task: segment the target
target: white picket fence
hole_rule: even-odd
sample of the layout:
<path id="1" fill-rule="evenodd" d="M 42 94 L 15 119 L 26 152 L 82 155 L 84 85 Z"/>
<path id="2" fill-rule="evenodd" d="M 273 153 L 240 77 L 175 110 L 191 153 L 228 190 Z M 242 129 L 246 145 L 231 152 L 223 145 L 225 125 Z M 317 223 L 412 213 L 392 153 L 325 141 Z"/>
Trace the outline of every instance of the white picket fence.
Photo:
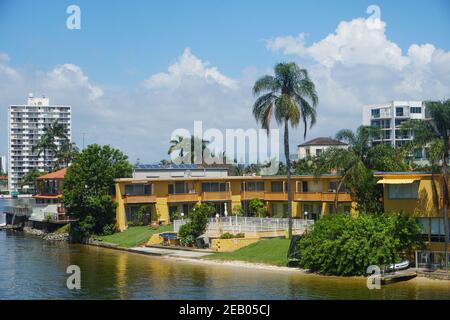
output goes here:
<path id="1" fill-rule="evenodd" d="M 229 217 L 210 218 L 208 222 L 207 231 L 220 231 L 233 233 L 258 232 L 263 232 L 281 230 L 287 230 L 289 225 L 289 218 L 263 218 L 249 217 L 227 216 Z M 293 227 L 292 225 L 293 232 L 303 233 L 306 229 L 314 224 L 314 220 L 298 219 L 293 219 Z M 174 227 L 174 231 L 178 232 L 180 227 L 186 223 L 187 219 L 177 220 L 173 221 Z"/>

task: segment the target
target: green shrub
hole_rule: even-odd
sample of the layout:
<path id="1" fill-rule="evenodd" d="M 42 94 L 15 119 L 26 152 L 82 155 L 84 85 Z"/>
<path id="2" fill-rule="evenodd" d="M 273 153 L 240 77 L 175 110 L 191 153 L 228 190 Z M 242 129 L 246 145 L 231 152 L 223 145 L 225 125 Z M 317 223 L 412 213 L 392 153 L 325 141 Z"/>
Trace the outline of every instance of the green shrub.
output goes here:
<path id="1" fill-rule="evenodd" d="M 302 237 L 298 242 L 299 254 L 299 263 L 300 267 L 309 269 L 314 272 L 341 275 L 365 275 L 367 267 L 371 265 L 381 266 L 397 262 L 410 256 L 414 250 L 422 246 L 420 239 L 420 227 L 413 218 L 396 215 L 374 215 L 362 214 L 355 218 L 344 214 L 334 214 L 327 216 L 316 222 L 312 230 Z"/>
<path id="2" fill-rule="evenodd" d="M 182 239 L 192 234 L 192 226 L 191 222 L 188 222 L 181 226 L 180 227 L 178 232 L 178 236 Z"/>
<path id="3" fill-rule="evenodd" d="M 116 229 L 114 224 L 108 224 L 104 226 L 102 231 L 102 235 L 105 236 L 110 235 L 114 233 L 115 233 Z"/>
<path id="4" fill-rule="evenodd" d="M 232 216 L 243 216 L 244 214 L 244 210 L 242 206 L 241 205 L 237 205 L 233 207 L 232 212 Z"/>
<path id="5" fill-rule="evenodd" d="M 227 232 L 227 233 L 222 234 L 220 237 L 220 239 L 229 239 L 234 238 L 236 237 L 232 234 Z"/>
<path id="6" fill-rule="evenodd" d="M 240 238 L 244 238 L 245 236 L 245 234 L 243 233 L 233 234 L 228 232 L 223 234 L 220 237 L 220 239 L 225 239 Z"/>
<path id="7" fill-rule="evenodd" d="M 259 199 L 253 199 L 249 201 L 248 209 L 249 207 L 249 212 L 251 216 L 262 217 L 266 214 L 266 207 L 263 201 Z"/>
<path id="8" fill-rule="evenodd" d="M 208 221 L 208 217 L 213 215 L 214 211 L 214 207 L 208 204 L 196 204 L 193 208 L 189 215 L 188 221 L 180 227 L 178 234 L 181 240 L 180 241 L 182 245 L 189 245 L 194 244 L 196 238 L 205 233 Z"/>
<path id="9" fill-rule="evenodd" d="M 68 224 L 70 223 L 66 224 L 58 228 L 55 232 L 55 233 L 60 234 L 69 233 L 70 229 L 70 224 Z"/>

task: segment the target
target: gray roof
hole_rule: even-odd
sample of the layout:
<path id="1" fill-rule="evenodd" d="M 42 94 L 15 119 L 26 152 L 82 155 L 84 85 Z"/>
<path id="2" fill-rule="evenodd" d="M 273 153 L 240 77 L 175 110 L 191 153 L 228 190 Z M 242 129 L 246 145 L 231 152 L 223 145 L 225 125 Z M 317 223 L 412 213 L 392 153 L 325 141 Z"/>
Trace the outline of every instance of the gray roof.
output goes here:
<path id="1" fill-rule="evenodd" d="M 311 146 L 329 146 L 327 145 L 336 146 L 342 146 L 347 145 L 347 144 L 337 140 L 327 137 L 319 137 L 314 139 L 313 139 L 306 142 L 302 144 L 299 144 L 298 147 Z"/>

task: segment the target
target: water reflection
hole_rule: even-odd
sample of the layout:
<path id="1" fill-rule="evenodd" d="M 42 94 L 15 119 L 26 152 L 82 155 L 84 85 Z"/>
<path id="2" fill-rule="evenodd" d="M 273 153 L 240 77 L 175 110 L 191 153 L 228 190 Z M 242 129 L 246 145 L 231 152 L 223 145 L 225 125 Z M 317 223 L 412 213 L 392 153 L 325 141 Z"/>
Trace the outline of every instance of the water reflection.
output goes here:
<path id="1" fill-rule="evenodd" d="M 86 298 L 97 299 L 450 299 L 450 281 L 427 280 L 418 278 L 410 281 L 390 285 L 378 290 L 367 290 L 365 278 L 320 277 L 313 275 L 260 270 L 222 266 L 212 266 L 164 258 L 148 256 L 89 246 L 47 242 L 33 236 L 26 236 L 21 233 L 0 231 L 0 299 L 82 299 Z M 69 290 L 66 286 L 67 277 L 66 270 L 68 266 L 73 264 L 81 267 L 81 290 Z"/>

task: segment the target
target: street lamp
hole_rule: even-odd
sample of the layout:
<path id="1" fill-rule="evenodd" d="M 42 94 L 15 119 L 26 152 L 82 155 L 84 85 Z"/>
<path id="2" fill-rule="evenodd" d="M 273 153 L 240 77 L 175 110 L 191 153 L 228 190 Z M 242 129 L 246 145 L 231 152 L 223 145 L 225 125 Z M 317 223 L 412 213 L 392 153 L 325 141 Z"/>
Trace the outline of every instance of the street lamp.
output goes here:
<path id="1" fill-rule="evenodd" d="M 182 220 L 183 220 L 184 214 L 182 211 L 180 214 Z"/>

